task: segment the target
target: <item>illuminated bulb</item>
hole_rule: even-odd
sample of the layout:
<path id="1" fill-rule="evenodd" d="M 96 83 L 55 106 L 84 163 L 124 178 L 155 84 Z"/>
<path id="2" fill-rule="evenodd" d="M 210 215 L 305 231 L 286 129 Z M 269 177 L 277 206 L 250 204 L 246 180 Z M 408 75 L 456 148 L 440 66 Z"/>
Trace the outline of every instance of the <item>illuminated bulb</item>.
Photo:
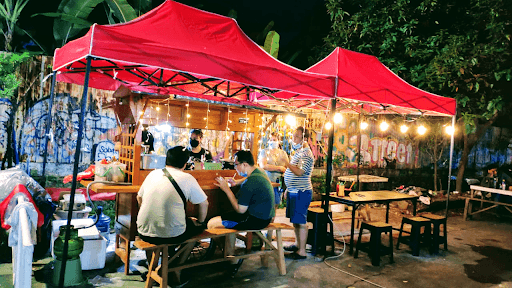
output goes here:
<path id="1" fill-rule="evenodd" d="M 189 126 L 189 123 L 187 121 L 186 126 Z"/>
<path id="2" fill-rule="evenodd" d="M 155 109 L 158 111 L 160 111 L 160 107 L 159 106 Z"/>
<path id="3" fill-rule="evenodd" d="M 333 121 L 334 119 L 334 123 L 341 123 L 343 119 L 343 116 L 339 113 L 335 113 L 334 117 Z"/>
<path id="4" fill-rule="evenodd" d="M 332 124 L 329 122 L 328 121 L 325 125 L 325 129 L 328 130 L 330 130 L 332 128 Z"/>
<path id="5" fill-rule="evenodd" d="M 184 106 L 188 107 L 190 105 L 188 103 Z"/>
<path id="6" fill-rule="evenodd" d="M 285 116 L 285 123 L 290 126 L 296 126 L 296 118 L 292 115 L 289 114 Z"/>
<path id="7" fill-rule="evenodd" d="M 450 126 L 445 127 L 445 131 L 448 135 L 452 135 L 454 132 L 454 127 L 450 125 Z"/>
<path id="8" fill-rule="evenodd" d="M 402 133 L 406 133 L 408 129 L 408 126 L 404 124 L 402 126 L 401 124 L 400 130 Z"/>
<path id="9" fill-rule="evenodd" d="M 366 122 L 361 122 L 360 127 L 361 130 L 364 130 L 368 128 L 368 123 Z"/>
<path id="10" fill-rule="evenodd" d="M 187 118 L 190 118 L 192 116 L 189 114 L 187 114 Z"/>
<path id="11" fill-rule="evenodd" d="M 206 120 L 208 118 L 204 117 L 203 120 Z"/>
<path id="12" fill-rule="evenodd" d="M 143 111 L 141 111 L 140 110 L 139 115 L 142 115 L 143 113 Z"/>
<path id="13" fill-rule="evenodd" d="M 384 121 L 380 123 L 380 129 L 381 131 L 385 131 L 389 128 L 389 124 L 385 121 Z"/>
<path id="14" fill-rule="evenodd" d="M 417 131 L 419 135 L 423 135 L 425 134 L 427 130 L 425 126 L 422 125 L 418 127 Z"/>

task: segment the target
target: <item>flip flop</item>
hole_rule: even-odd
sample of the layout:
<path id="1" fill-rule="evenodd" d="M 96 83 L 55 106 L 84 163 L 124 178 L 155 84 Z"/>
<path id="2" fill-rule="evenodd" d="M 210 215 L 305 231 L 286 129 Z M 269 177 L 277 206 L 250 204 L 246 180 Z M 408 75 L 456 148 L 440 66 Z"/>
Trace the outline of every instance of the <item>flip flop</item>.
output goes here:
<path id="1" fill-rule="evenodd" d="M 298 247 L 295 245 L 291 245 L 289 246 L 285 246 L 282 248 L 286 251 L 290 252 L 294 252 L 298 251 Z"/>
<path id="2" fill-rule="evenodd" d="M 302 260 L 307 259 L 307 255 L 303 256 L 298 254 L 299 253 L 294 252 L 292 253 L 284 256 L 287 258 L 295 260 Z"/>

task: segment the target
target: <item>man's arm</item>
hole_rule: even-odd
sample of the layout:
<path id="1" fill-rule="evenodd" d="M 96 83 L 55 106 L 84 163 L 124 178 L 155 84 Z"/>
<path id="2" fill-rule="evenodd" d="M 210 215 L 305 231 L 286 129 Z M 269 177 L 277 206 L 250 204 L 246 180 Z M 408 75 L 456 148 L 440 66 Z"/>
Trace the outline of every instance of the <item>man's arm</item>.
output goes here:
<path id="1" fill-rule="evenodd" d="M 267 161 L 266 157 L 263 157 L 261 163 L 262 161 L 262 168 L 267 171 L 275 171 L 279 172 L 284 173 L 286 169 L 286 167 L 282 166 L 272 165 L 267 163 Z"/>
<path id="2" fill-rule="evenodd" d="M 239 206 L 238 201 L 228 185 L 228 183 L 225 179 L 221 177 L 216 177 L 217 183 L 213 184 L 217 186 L 223 191 L 224 191 L 230 202 L 236 212 L 242 214 L 246 212 L 248 208 L 248 206 L 240 205 Z"/>
<path id="3" fill-rule="evenodd" d="M 142 202 L 142 197 L 141 197 L 137 195 L 137 197 L 136 198 L 140 209 Z"/>
<path id="4" fill-rule="evenodd" d="M 200 222 L 204 222 L 206 218 L 208 209 L 209 202 L 206 200 L 198 204 L 199 208 L 198 215 L 198 221 Z"/>

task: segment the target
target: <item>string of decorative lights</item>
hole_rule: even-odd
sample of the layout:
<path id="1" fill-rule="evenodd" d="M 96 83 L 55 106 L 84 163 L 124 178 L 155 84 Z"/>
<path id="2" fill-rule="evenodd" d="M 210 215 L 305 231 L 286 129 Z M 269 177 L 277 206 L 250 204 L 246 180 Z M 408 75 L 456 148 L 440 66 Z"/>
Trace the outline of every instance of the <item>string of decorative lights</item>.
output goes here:
<path id="1" fill-rule="evenodd" d="M 187 101 L 186 108 L 187 106 L 186 115 L 186 128 L 188 128 L 190 124 L 189 121 L 190 116 L 189 111 L 189 101 Z"/>

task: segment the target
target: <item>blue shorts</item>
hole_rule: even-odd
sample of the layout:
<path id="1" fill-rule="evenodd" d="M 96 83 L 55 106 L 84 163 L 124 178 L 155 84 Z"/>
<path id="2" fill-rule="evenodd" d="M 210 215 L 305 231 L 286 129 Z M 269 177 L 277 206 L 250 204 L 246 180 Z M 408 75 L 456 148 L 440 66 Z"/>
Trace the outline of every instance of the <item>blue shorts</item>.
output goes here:
<path id="1" fill-rule="evenodd" d="M 290 218 L 290 222 L 294 224 L 306 224 L 307 220 L 307 215 L 308 209 L 312 199 L 312 190 L 299 190 L 298 193 L 287 193 L 287 198 L 286 217 Z"/>
<path id="2" fill-rule="evenodd" d="M 275 204 L 276 205 L 282 204 L 281 203 L 281 198 L 282 192 L 280 188 L 278 187 L 274 187 Z"/>

